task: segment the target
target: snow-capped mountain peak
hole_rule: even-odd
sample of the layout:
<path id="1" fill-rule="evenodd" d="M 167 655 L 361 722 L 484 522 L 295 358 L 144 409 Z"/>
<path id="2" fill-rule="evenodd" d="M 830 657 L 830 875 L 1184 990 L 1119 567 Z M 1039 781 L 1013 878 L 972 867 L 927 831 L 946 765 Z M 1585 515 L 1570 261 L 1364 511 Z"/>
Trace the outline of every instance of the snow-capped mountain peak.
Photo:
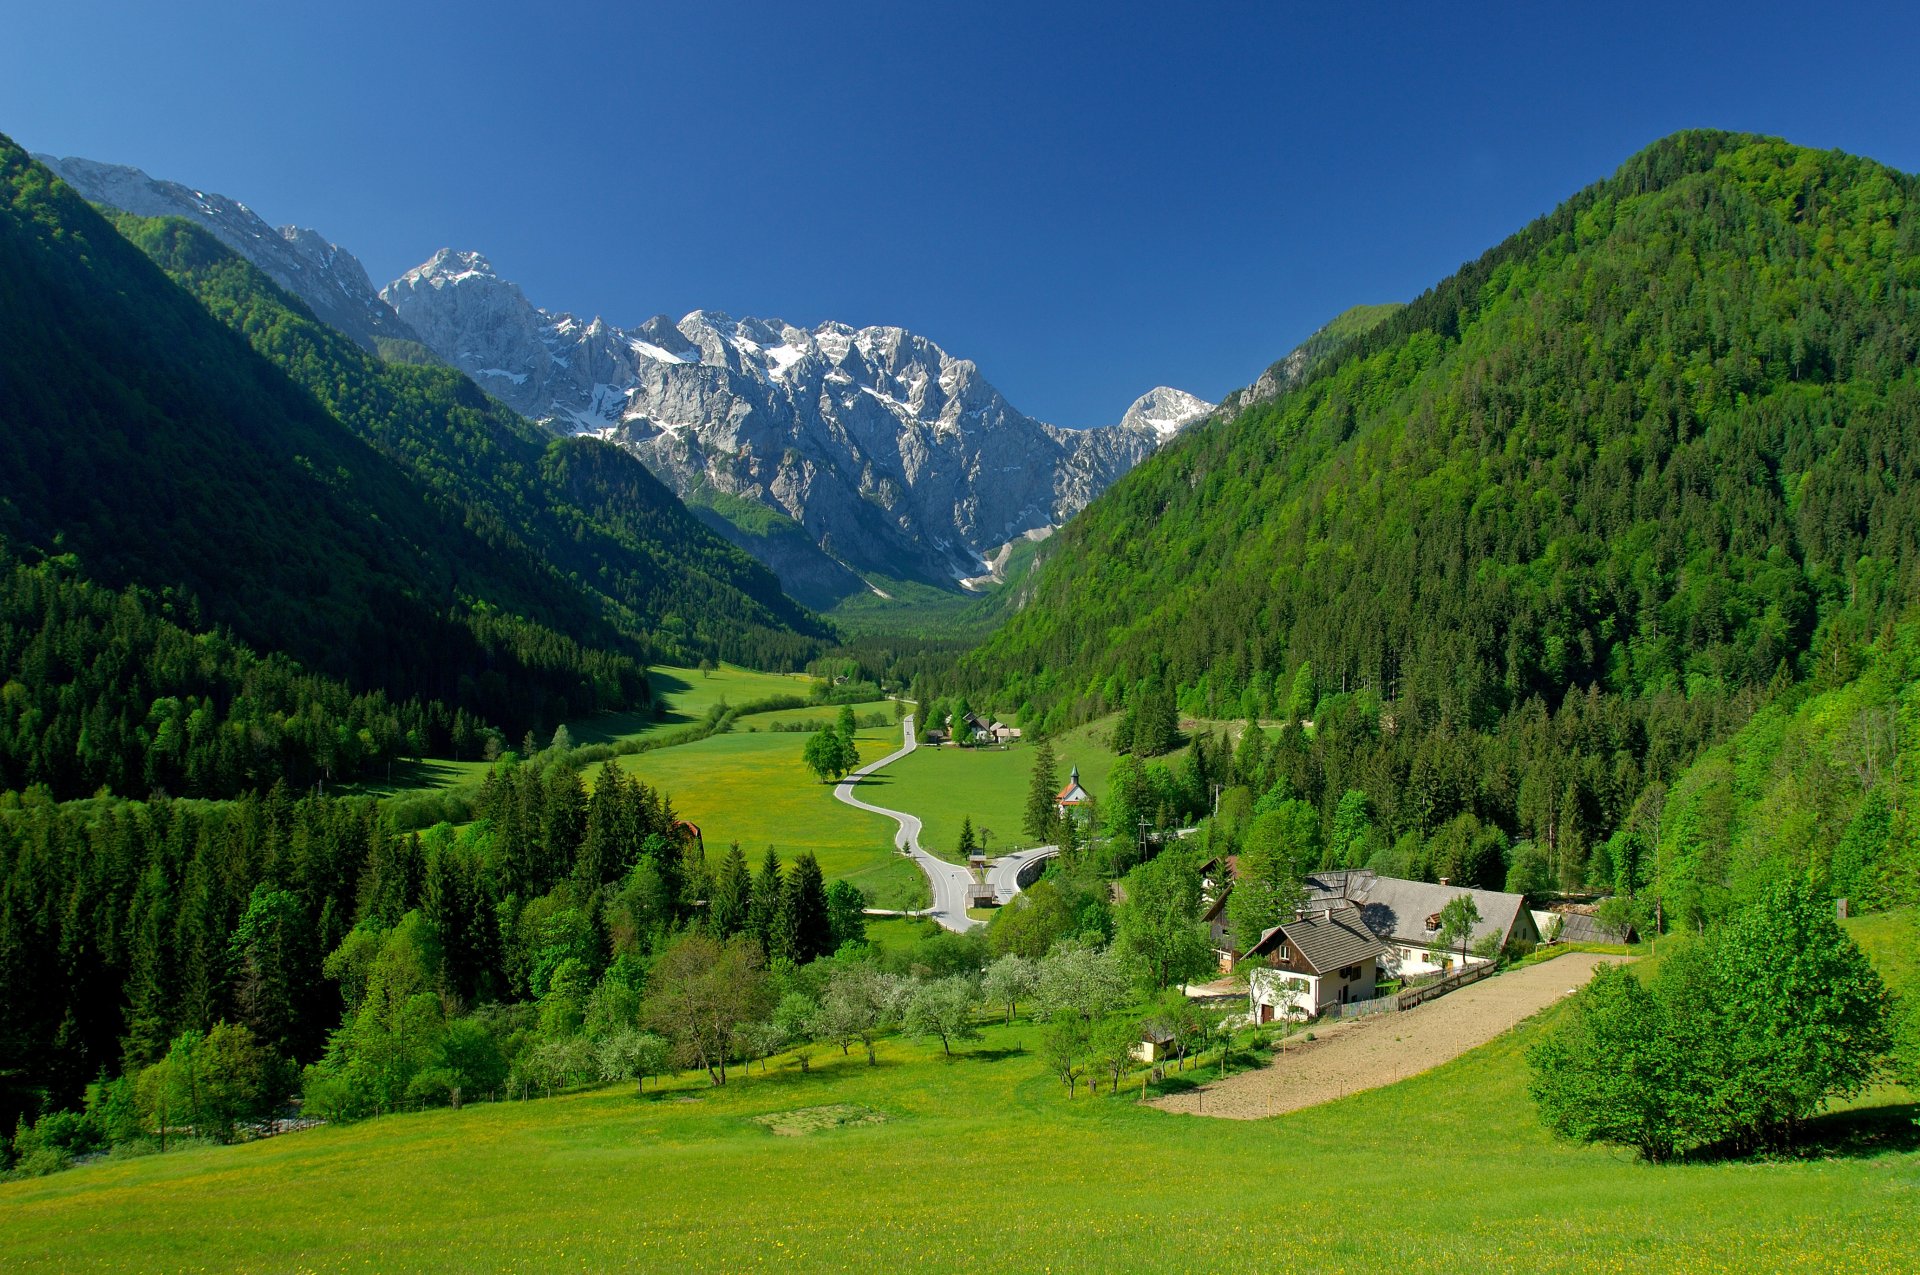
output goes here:
<path id="1" fill-rule="evenodd" d="M 1161 386 L 1151 390 L 1134 401 L 1119 423 L 1124 427 L 1150 430 L 1161 439 L 1171 438 L 1192 423 L 1205 417 L 1214 410 L 1214 405 L 1191 394 L 1171 387 Z"/>
<path id="2" fill-rule="evenodd" d="M 771 564 L 796 595 L 818 606 L 864 586 L 863 574 L 947 583 L 980 576 L 990 555 L 1017 536 L 1056 525 L 1212 405 L 1164 386 L 1142 397 L 1119 424 L 1090 430 L 1061 429 L 1019 413 L 980 373 L 975 364 L 904 328 L 824 322 L 810 329 L 787 322 L 697 309 L 673 323 L 661 315 L 633 329 L 539 310 L 477 254 L 444 251 L 384 289 L 383 296 L 440 353 L 514 408 L 562 432 L 590 432 L 628 448 L 696 507 L 723 495 L 768 506 L 803 526 L 821 551 L 807 561 L 736 526 L 723 527 Z"/>

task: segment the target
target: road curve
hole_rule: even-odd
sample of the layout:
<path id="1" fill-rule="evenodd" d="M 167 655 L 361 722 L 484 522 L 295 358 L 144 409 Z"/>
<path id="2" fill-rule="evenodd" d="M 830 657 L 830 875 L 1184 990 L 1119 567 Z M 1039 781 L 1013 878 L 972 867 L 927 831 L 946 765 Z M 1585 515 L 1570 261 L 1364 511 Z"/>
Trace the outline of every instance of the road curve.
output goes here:
<path id="1" fill-rule="evenodd" d="M 903 720 L 903 745 L 899 750 L 853 771 L 834 788 L 834 797 L 844 804 L 893 819 L 900 826 L 895 845 L 913 858 L 929 880 L 933 904 L 932 908 L 909 914 L 930 917 L 943 927 L 958 932 L 965 932 L 983 924 L 966 916 L 967 890 L 973 879 L 967 868 L 944 861 L 926 852 L 918 843 L 923 821 L 911 814 L 867 803 L 854 796 L 854 788 L 863 779 L 914 751 L 917 746 L 915 716 L 907 715 Z"/>
<path id="2" fill-rule="evenodd" d="M 994 886 L 999 901 L 1003 904 L 1022 891 L 1019 875 L 1029 865 L 1039 860 L 1057 857 L 1060 852 L 1058 846 L 1046 845 L 1006 853 L 990 863 L 987 873 L 988 882 Z"/>

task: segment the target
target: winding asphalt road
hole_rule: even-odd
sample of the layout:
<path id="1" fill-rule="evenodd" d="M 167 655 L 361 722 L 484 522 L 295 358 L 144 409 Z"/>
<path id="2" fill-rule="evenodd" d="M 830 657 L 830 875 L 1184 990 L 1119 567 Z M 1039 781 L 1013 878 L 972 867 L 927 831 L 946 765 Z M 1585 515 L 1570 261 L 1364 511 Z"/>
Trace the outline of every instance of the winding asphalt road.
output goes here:
<path id="1" fill-rule="evenodd" d="M 1000 902 L 1004 903 L 1021 891 L 1020 874 L 1028 865 L 1038 860 L 1055 857 L 1060 853 L 1058 847 L 1049 845 L 1009 852 L 988 864 L 987 881 L 994 886 Z"/>
<path id="2" fill-rule="evenodd" d="M 893 819 L 900 826 L 895 845 L 913 858 L 928 879 L 931 888 L 933 907 L 906 914 L 932 917 L 941 927 L 963 933 L 984 923 L 966 916 L 967 890 L 974 880 L 966 867 L 950 863 L 926 852 L 918 843 L 923 823 L 917 816 L 864 802 L 854 795 L 855 786 L 863 779 L 914 751 L 917 746 L 915 716 L 909 715 L 903 719 L 903 746 L 895 752 L 851 772 L 834 790 L 834 797 L 845 804 Z"/>

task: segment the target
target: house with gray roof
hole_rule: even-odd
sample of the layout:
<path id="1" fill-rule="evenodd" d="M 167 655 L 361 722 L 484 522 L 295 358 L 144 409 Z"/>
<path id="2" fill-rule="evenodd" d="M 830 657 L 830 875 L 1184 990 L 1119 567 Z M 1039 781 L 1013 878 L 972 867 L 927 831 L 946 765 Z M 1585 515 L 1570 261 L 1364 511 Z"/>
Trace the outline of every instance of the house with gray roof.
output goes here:
<path id="1" fill-rule="evenodd" d="M 1395 978 L 1415 978 L 1486 960 L 1475 949 L 1502 951 L 1513 942 L 1537 944 L 1542 940 L 1537 920 L 1521 894 L 1382 876 L 1369 869 L 1323 869 L 1303 877 L 1304 907 L 1310 911 L 1346 907 L 1356 908 L 1367 927 L 1386 944 L 1378 964 L 1381 971 Z M 1463 895 L 1471 899 L 1479 916 L 1466 943 L 1464 958 L 1458 946 L 1441 943 L 1439 915 L 1448 902 Z M 1236 959 L 1224 909 L 1233 885 L 1229 876 L 1219 884 L 1203 915 L 1225 971 Z"/>
<path id="2" fill-rule="evenodd" d="M 1277 1018 L 1313 1018 L 1333 1006 L 1374 997 L 1380 962 L 1388 945 L 1370 929 L 1358 908 L 1344 902 L 1307 907 L 1296 919 L 1268 929 L 1246 955 L 1261 964 L 1248 975 L 1250 1012 L 1254 1022 L 1270 1022 Z"/>
<path id="3" fill-rule="evenodd" d="M 1387 943 L 1382 965 L 1397 978 L 1416 977 L 1486 960 L 1475 950 L 1500 952 L 1513 942 L 1539 943 L 1540 935 L 1522 894 L 1375 876 L 1354 901 L 1370 929 Z M 1472 900 L 1479 917 L 1465 943 L 1466 952 L 1442 942 L 1440 913 L 1451 900 L 1464 896 Z"/>

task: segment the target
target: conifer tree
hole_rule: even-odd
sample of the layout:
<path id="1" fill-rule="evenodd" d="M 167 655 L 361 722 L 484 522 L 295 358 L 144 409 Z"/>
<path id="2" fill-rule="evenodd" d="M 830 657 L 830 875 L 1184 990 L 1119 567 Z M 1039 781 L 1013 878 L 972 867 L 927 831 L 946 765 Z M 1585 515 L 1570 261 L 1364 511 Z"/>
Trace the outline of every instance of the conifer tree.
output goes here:
<path id="1" fill-rule="evenodd" d="M 753 888 L 751 872 L 738 842 L 733 842 L 722 860 L 710 900 L 708 914 L 709 928 L 715 937 L 724 939 L 745 931 L 749 922 Z"/>
<path id="2" fill-rule="evenodd" d="M 1055 757 L 1050 741 L 1042 739 L 1036 749 L 1023 827 L 1029 838 L 1037 844 L 1054 842 L 1058 817 L 1056 802 L 1059 788 Z"/>
<path id="3" fill-rule="evenodd" d="M 812 852 L 803 852 L 797 858 L 783 885 L 775 953 L 802 964 L 830 954 L 834 948 L 834 935 L 824 876 Z"/>
<path id="4" fill-rule="evenodd" d="M 783 886 L 782 866 L 775 848 L 769 845 L 760 873 L 754 879 L 750 898 L 747 931 L 750 937 L 759 944 L 761 951 L 768 956 L 775 955 Z"/>

